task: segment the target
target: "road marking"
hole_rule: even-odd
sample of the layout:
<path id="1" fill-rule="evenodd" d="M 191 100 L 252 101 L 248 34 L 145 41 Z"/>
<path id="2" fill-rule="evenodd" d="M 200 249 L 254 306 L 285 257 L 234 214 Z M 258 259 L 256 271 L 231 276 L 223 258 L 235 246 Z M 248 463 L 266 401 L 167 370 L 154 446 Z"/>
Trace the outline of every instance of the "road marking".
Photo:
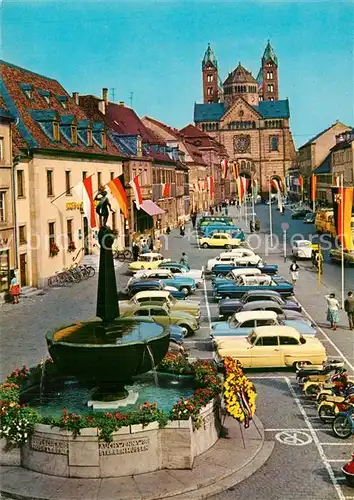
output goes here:
<path id="1" fill-rule="evenodd" d="M 289 379 L 285 378 L 287 384 L 290 392 L 293 397 L 304 420 L 312 437 L 314 444 L 315 444 L 321 459 L 328 472 L 330 479 L 337 494 L 339 500 L 345 500 L 345 497 L 338 483 L 338 479 L 335 475 L 331 466 L 327 459 L 322 446 L 312 425 L 310 420 L 309 420 L 305 410 L 302 405 Z"/>
<path id="2" fill-rule="evenodd" d="M 280 443 L 293 446 L 302 446 L 310 444 L 313 441 L 311 436 L 306 432 L 290 431 L 292 432 L 280 432 L 275 435 L 275 437 Z"/>
<path id="3" fill-rule="evenodd" d="M 344 442 L 321 442 L 320 444 L 323 446 L 353 446 L 353 444 L 351 441 L 350 443 Z"/>
<path id="4" fill-rule="evenodd" d="M 346 463 L 348 462 L 348 458 L 344 459 L 329 459 L 328 462 L 331 463 L 344 463 L 342 462 Z"/>
<path id="5" fill-rule="evenodd" d="M 346 357 L 342 352 L 330 338 L 318 324 L 307 311 L 297 298 L 296 299 L 298 303 L 302 308 L 305 313 L 310 320 L 314 323 L 325 338 L 331 345 L 336 351 L 343 360 L 351 369 L 354 373 L 354 366 L 350 363 Z"/>
<path id="6" fill-rule="evenodd" d="M 204 294 L 206 306 L 208 319 L 209 325 L 210 330 L 211 330 L 211 326 L 212 324 L 210 308 L 209 303 L 207 291 L 206 282 L 205 278 L 203 278 Z M 203 277 L 204 275 L 204 266 L 202 266 L 202 267 Z"/>
<path id="7" fill-rule="evenodd" d="M 264 429 L 265 431 L 270 432 L 293 432 L 304 431 L 308 431 L 308 428 L 292 428 L 288 429 L 284 428 L 270 428 L 268 429 Z"/>

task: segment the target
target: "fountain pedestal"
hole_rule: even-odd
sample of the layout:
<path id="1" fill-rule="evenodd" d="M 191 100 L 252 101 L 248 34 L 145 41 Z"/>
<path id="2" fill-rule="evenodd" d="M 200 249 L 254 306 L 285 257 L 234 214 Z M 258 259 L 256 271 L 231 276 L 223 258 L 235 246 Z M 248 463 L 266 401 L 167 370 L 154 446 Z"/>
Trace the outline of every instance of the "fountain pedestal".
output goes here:
<path id="1" fill-rule="evenodd" d="M 125 407 L 129 405 L 134 404 L 138 401 L 139 394 L 132 390 L 127 392 L 127 396 L 121 399 L 109 401 L 95 400 L 89 400 L 87 404 L 89 408 L 90 406 L 94 410 L 116 410 L 122 407 Z"/>

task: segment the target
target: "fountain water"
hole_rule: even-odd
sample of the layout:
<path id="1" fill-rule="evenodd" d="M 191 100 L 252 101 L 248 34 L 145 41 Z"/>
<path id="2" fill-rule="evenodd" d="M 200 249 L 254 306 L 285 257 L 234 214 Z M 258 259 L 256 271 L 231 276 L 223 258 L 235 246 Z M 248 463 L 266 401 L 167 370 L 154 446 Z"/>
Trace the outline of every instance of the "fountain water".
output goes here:
<path id="1" fill-rule="evenodd" d="M 159 387 L 158 373 L 157 372 L 154 358 L 153 353 L 149 345 L 147 344 L 146 348 L 150 358 L 152 367 L 152 372 L 154 379 L 155 386 Z"/>
<path id="2" fill-rule="evenodd" d="M 44 358 L 44 359 L 41 366 L 41 372 L 40 383 L 39 400 L 41 404 L 43 400 L 44 387 L 45 375 L 46 362 L 46 358 Z"/>

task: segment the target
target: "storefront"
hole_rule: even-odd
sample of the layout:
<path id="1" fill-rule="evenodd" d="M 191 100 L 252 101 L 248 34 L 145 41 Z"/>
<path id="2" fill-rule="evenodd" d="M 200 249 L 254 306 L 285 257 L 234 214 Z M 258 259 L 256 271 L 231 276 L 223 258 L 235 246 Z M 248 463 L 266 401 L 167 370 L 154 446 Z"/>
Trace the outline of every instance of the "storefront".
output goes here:
<path id="1" fill-rule="evenodd" d="M 0 293 L 5 292 L 9 289 L 10 281 L 10 261 L 9 250 L 0 250 Z"/>

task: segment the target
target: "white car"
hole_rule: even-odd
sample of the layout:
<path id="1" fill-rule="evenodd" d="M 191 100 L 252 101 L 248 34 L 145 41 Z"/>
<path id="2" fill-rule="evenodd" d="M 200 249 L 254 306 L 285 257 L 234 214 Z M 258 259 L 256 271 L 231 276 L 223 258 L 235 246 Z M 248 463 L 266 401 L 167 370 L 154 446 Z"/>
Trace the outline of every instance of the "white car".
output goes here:
<path id="1" fill-rule="evenodd" d="M 311 259 L 312 255 L 312 245 L 311 241 L 307 240 L 298 240 L 296 241 L 295 241 L 292 248 L 292 252 L 293 256 L 299 259 Z"/>
<path id="2" fill-rule="evenodd" d="M 160 266 L 157 270 L 161 269 L 161 271 L 166 269 L 170 271 L 174 276 L 179 277 L 187 277 L 193 279 L 198 287 L 203 284 L 203 271 L 198 269 L 188 269 L 182 265 L 178 263 L 175 266 L 173 262 L 167 262 L 165 267 L 164 263 L 160 265 Z"/>
<path id="3" fill-rule="evenodd" d="M 262 262 L 261 257 L 255 254 L 252 250 L 246 249 L 240 249 L 239 253 L 233 252 L 224 252 L 218 257 L 208 260 L 206 266 L 206 271 L 212 271 L 213 267 L 218 264 L 226 264 L 245 265 L 252 264 L 256 265 Z"/>

